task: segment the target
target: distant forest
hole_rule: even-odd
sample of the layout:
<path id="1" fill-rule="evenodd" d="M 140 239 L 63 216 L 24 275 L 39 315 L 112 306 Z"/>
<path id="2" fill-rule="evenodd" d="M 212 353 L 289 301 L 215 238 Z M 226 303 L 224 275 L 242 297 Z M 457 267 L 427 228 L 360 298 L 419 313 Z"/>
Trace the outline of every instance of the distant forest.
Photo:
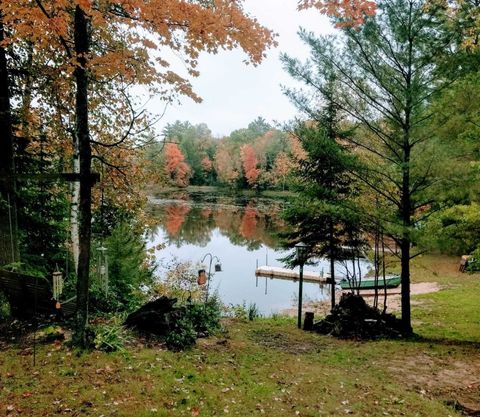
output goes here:
<path id="1" fill-rule="evenodd" d="M 222 138 L 214 138 L 207 124 L 194 125 L 187 121 L 177 121 L 166 126 L 163 132 L 164 141 L 151 144 L 146 150 L 145 156 L 148 162 L 154 178 L 157 183 L 181 187 L 192 185 L 220 185 L 238 188 L 265 189 L 267 188 L 283 190 L 288 188 L 288 175 L 294 167 L 299 153 L 303 152 L 298 139 L 280 130 L 274 128 L 259 116 L 245 128 L 239 129 Z"/>

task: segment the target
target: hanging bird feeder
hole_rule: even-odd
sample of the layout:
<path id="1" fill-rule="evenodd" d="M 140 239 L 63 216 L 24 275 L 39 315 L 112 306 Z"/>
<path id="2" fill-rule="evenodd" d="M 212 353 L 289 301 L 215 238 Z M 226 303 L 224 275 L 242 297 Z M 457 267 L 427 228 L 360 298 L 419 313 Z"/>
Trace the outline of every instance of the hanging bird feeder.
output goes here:
<path id="1" fill-rule="evenodd" d="M 222 267 L 220 262 L 219 262 L 215 264 L 215 272 L 222 272 Z"/>
<path id="2" fill-rule="evenodd" d="M 202 269 L 198 271 L 198 275 L 197 284 L 200 285 L 205 285 L 207 281 L 206 270 L 204 269 Z"/>
<path id="3" fill-rule="evenodd" d="M 102 245 L 97 249 L 98 253 L 97 272 L 100 281 L 100 285 L 104 292 L 106 297 L 108 294 L 109 279 L 108 266 L 108 261 L 107 248 Z"/>

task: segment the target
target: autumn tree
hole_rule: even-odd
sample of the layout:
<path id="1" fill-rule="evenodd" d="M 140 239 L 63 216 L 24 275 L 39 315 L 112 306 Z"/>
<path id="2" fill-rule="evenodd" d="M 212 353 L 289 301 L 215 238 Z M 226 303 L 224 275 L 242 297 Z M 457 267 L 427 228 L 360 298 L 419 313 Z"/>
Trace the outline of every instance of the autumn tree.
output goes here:
<path id="1" fill-rule="evenodd" d="M 257 184 L 261 171 L 258 167 L 258 161 L 256 156 L 255 151 L 252 145 L 247 144 L 240 147 L 240 154 L 242 162 L 244 173 L 245 178 L 247 182 L 251 187 Z"/>
<path id="2" fill-rule="evenodd" d="M 274 166 L 272 172 L 273 183 L 277 185 L 281 184 L 283 190 L 285 189 L 285 185 L 287 176 L 289 175 L 292 170 L 292 165 L 293 167 L 292 161 L 289 157 L 286 152 L 281 152 L 277 154 L 275 159 Z"/>
<path id="3" fill-rule="evenodd" d="M 177 186 L 184 187 L 188 185 L 189 178 L 191 170 L 187 163 L 185 161 L 185 157 L 177 144 L 173 143 L 166 143 L 164 152 L 165 158 L 165 170 L 167 174 L 170 178 Z"/>
<path id="4" fill-rule="evenodd" d="M 109 165 L 108 153 L 99 153 L 100 148 L 113 150 L 123 145 L 133 128 L 118 136 L 93 138 L 94 126 L 89 118 L 103 101 L 96 102 L 93 85 L 103 86 L 104 92 L 125 91 L 118 86 L 141 84 L 151 87 L 151 92 L 158 94 L 167 101 L 171 100 L 180 95 L 187 95 L 199 102 L 199 97 L 194 93 L 188 80 L 169 69 L 170 63 L 165 60 L 163 51 L 167 49 L 184 56 L 189 78 L 198 75 L 196 68 L 199 54 L 203 51 L 215 53 L 222 48 L 240 47 L 247 53 L 249 61 L 256 65 L 263 59 L 265 49 L 274 44 L 272 33 L 244 12 L 240 3 L 222 0 L 215 3 L 215 7 L 203 1 L 182 2 L 100 1 L 79 0 L 74 2 L 43 0 L 32 2 L 24 0 L 16 2 L 2 2 L 2 23 L 8 22 L 10 39 L 6 42 L 32 42 L 39 50 L 55 52 L 56 56 L 51 65 L 63 64 L 62 71 L 56 72 L 65 84 L 61 86 L 67 97 L 74 92 L 74 127 L 73 136 L 78 147 L 80 188 L 79 217 L 80 247 L 77 288 L 79 342 L 84 343 L 88 302 L 91 210 L 92 158 L 96 158 Z"/>
<path id="5" fill-rule="evenodd" d="M 222 183 L 230 185 L 235 185 L 236 182 L 240 175 L 241 168 L 235 158 L 231 158 L 234 151 L 232 147 L 228 146 L 228 144 L 224 143 L 217 147 L 214 164 L 217 175 L 218 180 Z"/>

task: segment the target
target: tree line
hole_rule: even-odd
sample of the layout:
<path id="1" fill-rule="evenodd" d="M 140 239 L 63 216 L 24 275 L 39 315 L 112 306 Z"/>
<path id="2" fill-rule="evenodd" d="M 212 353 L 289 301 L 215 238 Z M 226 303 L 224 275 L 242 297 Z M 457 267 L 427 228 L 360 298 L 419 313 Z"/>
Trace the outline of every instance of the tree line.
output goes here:
<path id="1" fill-rule="evenodd" d="M 163 140 L 148 146 L 145 156 L 156 183 L 182 187 L 193 185 L 223 186 L 232 188 L 271 189 L 286 190 L 289 186 L 289 176 L 295 164 L 295 153 L 301 151 L 298 140 L 283 130 L 274 128 L 262 118 L 258 117 L 245 128 L 232 131 L 227 137 L 215 138 L 206 124 L 193 125 L 187 121 L 168 124 L 163 131 Z"/>

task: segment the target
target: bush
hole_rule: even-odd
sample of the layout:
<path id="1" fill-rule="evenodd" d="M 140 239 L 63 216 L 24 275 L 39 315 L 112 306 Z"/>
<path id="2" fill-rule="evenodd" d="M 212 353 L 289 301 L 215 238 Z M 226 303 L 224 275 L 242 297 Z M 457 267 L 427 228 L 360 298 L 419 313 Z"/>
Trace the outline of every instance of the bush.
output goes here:
<path id="1" fill-rule="evenodd" d="M 155 295 L 165 295 L 172 298 L 177 298 L 181 303 L 186 302 L 198 302 L 205 299 L 206 291 L 206 285 L 201 286 L 197 285 L 198 271 L 201 267 L 200 263 L 195 264 L 190 261 L 182 261 L 175 258 L 162 266 L 163 272 L 163 279 L 152 288 Z"/>
<path id="2" fill-rule="evenodd" d="M 215 334 L 220 328 L 221 305 L 216 297 L 212 297 L 205 303 L 193 303 L 182 306 L 177 312 L 177 316 L 171 329 L 165 340 L 168 348 L 172 350 L 183 350 L 192 347 L 196 342 L 197 336 L 205 336 Z"/>
<path id="3" fill-rule="evenodd" d="M 468 261 L 466 266 L 466 270 L 470 272 L 476 272 L 480 271 L 480 247 L 479 247 L 470 255 L 472 255 L 470 259 Z"/>
<path id="4" fill-rule="evenodd" d="M 242 304 L 230 305 L 226 312 L 227 315 L 239 319 L 244 320 L 248 320 L 253 321 L 261 316 L 258 307 L 255 303 L 251 303 L 247 306 L 245 300 Z"/>
<path id="5" fill-rule="evenodd" d="M 172 330 L 170 331 L 165 340 L 166 344 L 169 349 L 177 351 L 187 349 L 192 347 L 196 343 L 197 333 L 195 330 L 193 323 L 188 315 L 183 315 L 185 316 L 179 318 L 175 323 Z"/>
<path id="6" fill-rule="evenodd" d="M 106 322 L 101 323 L 90 327 L 93 332 L 93 344 L 95 349 L 107 352 L 113 352 L 117 351 L 121 352 L 125 352 L 125 345 L 129 339 L 125 329 L 122 324 L 123 320 L 121 317 L 117 316 Z"/>
<path id="7" fill-rule="evenodd" d="M 200 334 L 207 335 L 215 334 L 220 328 L 221 305 L 217 297 L 212 297 L 205 303 L 194 303 L 187 305 L 187 311 L 186 315 L 190 321 L 191 321 L 196 332 Z"/>
<path id="8" fill-rule="evenodd" d="M 6 320 L 11 317 L 10 316 L 10 305 L 7 299 L 4 294 L 0 290 L 0 322 Z"/>

